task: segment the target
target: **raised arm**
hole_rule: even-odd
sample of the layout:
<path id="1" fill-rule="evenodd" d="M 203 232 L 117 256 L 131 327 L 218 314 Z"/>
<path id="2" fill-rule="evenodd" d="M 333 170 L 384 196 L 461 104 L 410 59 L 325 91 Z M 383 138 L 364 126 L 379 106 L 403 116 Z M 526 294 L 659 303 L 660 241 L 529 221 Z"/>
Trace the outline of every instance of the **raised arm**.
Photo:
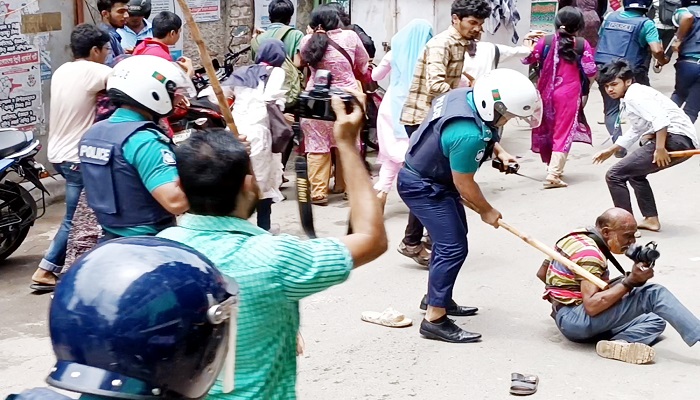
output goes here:
<path id="1" fill-rule="evenodd" d="M 332 100 L 337 119 L 334 126 L 334 134 L 339 155 L 346 172 L 345 178 L 350 206 L 350 222 L 354 233 L 345 236 L 340 239 L 348 248 L 353 259 L 355 267 L 371 262 L 386 251 L 388 244 L 383 215 L 379 201 L 373 189 L 371 180 L 365 168 L 356 146 L 358 136 L 364 120 L 364 112 L 359 105 L 355 104 L 351 114 L 347 114 L 344 103 L 337 96 Z M 365 95 L 354 91 L 353 95 L 359 100 L 360 104 L 365 104 Z"/>
<path id="2" fill-rule="evenodd" d="M 373 69 L 372 74 L 372 79 L 375 81 L 379 81 L 385 78 L 390 74 L 391 70 L 392 57 L 392 53 L 390 50 L 382 59 L 380 63 Z"/>

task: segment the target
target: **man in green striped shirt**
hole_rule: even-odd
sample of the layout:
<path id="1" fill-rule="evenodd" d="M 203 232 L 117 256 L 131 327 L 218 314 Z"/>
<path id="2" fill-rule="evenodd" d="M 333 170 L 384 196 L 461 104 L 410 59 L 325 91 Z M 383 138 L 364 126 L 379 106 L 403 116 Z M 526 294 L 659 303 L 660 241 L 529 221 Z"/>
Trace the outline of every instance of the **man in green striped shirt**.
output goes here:
<path id="1" fill-rule="evenodd" d="M 238 321 L 235 372 L 235 390 L 225 394 L 220 381 L 216 383 L 208 397 L 215 399 L 295 399 L 296 367 L 296 339 L 299 326 L 299 300 L 345 281 L 353 268 L 374 260 L 386 250 L 387 240 L 380 206 L 355 145 L 363 120 L 363 113 L 357 106 L 352 114 L 347 114 L 341 99 L 333 98 L 333 106 L 338 119 L 335 124 L 334 135 L 342 162 L 347 169 L 346 182 L 350 203 L 353 234 L 337 239 L 321 239 L 305 240 L 287 235 L 273 236 L 247 221 L 255 208 L 259 193 L 255 179 L 249 172 L 249 159 L 245 149 L 230 133 L 223 130 L 214 130 L 194 134 L 176 150 L 181 185 L 190 203 L 190 210 L 179 222 L 179 226 L 162 231 L 159 235 L 188 245 L 206 255 L 225 274 L 234 278 L 240 286 L 240 307 Z"/>

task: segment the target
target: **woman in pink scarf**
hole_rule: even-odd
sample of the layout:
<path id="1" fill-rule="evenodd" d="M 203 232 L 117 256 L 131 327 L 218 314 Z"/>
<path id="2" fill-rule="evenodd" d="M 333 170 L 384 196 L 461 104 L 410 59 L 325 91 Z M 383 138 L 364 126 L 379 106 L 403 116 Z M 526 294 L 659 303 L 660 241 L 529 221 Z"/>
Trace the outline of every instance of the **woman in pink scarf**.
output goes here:
<path id="1" fill-rule="evenodd" d="M 556 188 L 568 186 L 561 179 L 568 154 L 573 142 L 592 143 L 591 130 L 585 119 L 583 111 L 584 102 L 583 97 L 588 95 L 582 91 L 585 83 L 587 88 L 597 72 L 592 48 L 586 40 L 575 37 L 584 27 L 584 17 L 579 9 L 572 7 L 564 7 L 558 12 L 555 22 L 556 32 L 549 46 L 544 45 L 547 41 L 544 37 L 538 41 L 531 55 L 522 61 L 526 64 L 540 64 L 540 74 L 537 86 L 542 98 L 544 110 L 542 125 L 532 130 L 532 151 L 540 154 L 542 161 L 548 164 L 548 173 L 544 184 L 546 188 Z M 575 42 L 583 40 L 583 54 L 577 54 Z"/>

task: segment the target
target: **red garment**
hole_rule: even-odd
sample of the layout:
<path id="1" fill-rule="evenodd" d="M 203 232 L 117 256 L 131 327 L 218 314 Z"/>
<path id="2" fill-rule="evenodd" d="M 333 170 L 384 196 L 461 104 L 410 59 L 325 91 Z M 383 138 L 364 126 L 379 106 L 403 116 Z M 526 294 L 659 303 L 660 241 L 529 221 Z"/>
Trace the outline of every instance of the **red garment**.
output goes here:
<path id="1" fill-rule="evenodd" d="M 159 57 L 171 62 L 174 61 L 172 57 L 168 46 L 154 39 L 144 39 L 139 45 L 134 48 L 133 55 L 151 55 Z"/>

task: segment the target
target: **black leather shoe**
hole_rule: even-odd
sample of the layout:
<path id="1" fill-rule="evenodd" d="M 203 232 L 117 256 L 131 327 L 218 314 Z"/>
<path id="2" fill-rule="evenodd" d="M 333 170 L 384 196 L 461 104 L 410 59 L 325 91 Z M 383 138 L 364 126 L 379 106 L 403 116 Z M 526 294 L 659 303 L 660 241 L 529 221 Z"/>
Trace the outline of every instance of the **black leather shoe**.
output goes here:
<path id="1" fill-rule="evenodd" d="M 442 323 L 434 323 L 430 322 L 425 319 L 422 322 L 420 328 L 420 334 L 429 339 L 444 341 L 450 343 L 471 343 L 480 341 L 481 337 L 481 334 L 469 332 L 464 330 L 458 326 L 450 319 L 446 318 Z"/>
<path id="2" fill-rule="evenodd" d="M 474 315 L 478 312 L 478 308 L 474 307 L 462 306 L 457 305 L 453 300 L 450 305 L 446 309 L 447 315 L 454 316 L 470 316 Z M 427 295 L 425 295 L 422 300 L 420 306 L 420 310 L 427 310 Z"/>

